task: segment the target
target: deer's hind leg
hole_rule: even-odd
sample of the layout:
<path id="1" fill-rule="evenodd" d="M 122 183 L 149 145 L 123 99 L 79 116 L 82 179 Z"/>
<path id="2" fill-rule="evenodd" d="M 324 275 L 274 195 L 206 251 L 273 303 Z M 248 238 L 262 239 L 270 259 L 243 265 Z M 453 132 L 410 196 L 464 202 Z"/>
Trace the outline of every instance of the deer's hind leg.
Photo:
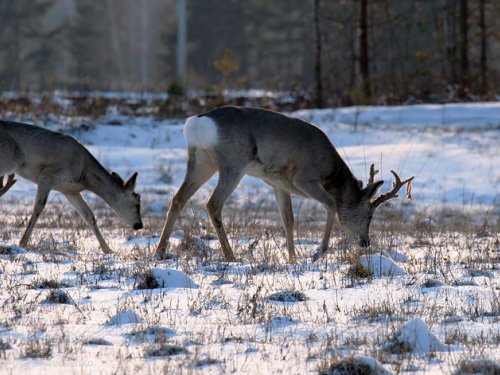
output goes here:
<path id="1" fill-rule="evenodd" d="M 15 174 L 12 173 L 7 176 L 7 179 L 5 185 L 4 184 L 4 176 L 2 175 L 0 175 L 0 197 L 4 195 L 17 181 L 15 178 Z"/>
<path id="2" fill-rule="evenodd" d="M 189 147 L 188 152 L 188 158 L 187 169 L 184 181 L 172 200 L 156 251 L 156 257 L 163 258 L 166 249 L 168 240 L 173 230 L 174 225 L 180 213 L 188 201 L 205 182 L 216 172 L 217 168 L 215 164 L 206 151 L 199 148 Z"/>
<path id="3" fill-rule="evenodd" d="M 16 182 L 14 173 L 17 169 L 23 163 L 24 159 L 22 152 L 13 138 L 5 134 L 0 134 L 0 197 L 4 195 Z M 8 175 L 7 179 L 4 184 L 4 175 Z"/>

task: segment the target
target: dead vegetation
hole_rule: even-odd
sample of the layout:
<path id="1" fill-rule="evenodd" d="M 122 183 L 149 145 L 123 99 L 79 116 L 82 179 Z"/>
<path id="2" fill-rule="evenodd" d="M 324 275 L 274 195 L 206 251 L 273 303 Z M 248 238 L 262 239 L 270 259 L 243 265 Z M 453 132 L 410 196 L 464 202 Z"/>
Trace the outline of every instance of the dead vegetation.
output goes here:
<path id="1" fill-rule="evenodd" d="M 265 371 L 279 368 L 291 372 L 331 374 L 378 374 L 383 369 L 394 373 L 433 368 L 437 356 L 446 372 L 460 374 L 478 372 L 497 374 L 495 351 L 500 342 L 498 297 L 500 269 L 499 226 L 491 217 L 485 222 L 472 212 L 467 218 L 469 225 L 463 225 L 438 212 L 431 215 L 412 212 L 403 219 L 393 211 L 381 211 L 372 226 L 373 244 L 369 254 L 385 254 L 399 263 L 408 273 L 404 276 L 376 278 L 357 268 L 362 254 L 342 234 L 334 230 L 331 249 L 323 259 L 313 264 L 312 259 L 323 228 L 324 214 L 314 206 L 299 211 L 296 230 L 298 265 L 286 265 L 287 253 L 277 212 L 270 208 L 263 217 L 260 207 L 243 211 L 229 203 L 227 217 L 230 221 L 228 232 L 241 264 L 220 263 L 220 250 L 203 210 L 189 210 L 178 223 L 184 229 L 173 237 L 171 248 L 172 258 L 159 263 L 150 259 L 153 249 L 150 245 L 121 245 L 120 252 L 111 256 L 100 255 L 91 233 L 78 224 L 79 218 L 59 215 L 41 220 L 37 230 L 40 234 L 25 251 L 3 251 L 0 257 L 0 324 L 2 335 L 0 342 L 0 365 L 38 359 L 48 366 L 64 363 L 74 366 L 84 362 L 90 370 L 97 368 L 96 346 L 109 361 L 109 369 L 146 369 L 144 359 L 151 361 L 153 368 L 181 369 L 181 373 L 226 372 L 249 372 L 258 369 Z M 416 355 L 404 347 L 385 352 L 382 347 L 404 322 L 417 317 L 424 320 L 451 351 Z M 169 267 L 184 271 L 200 285 L 199 289 L 161 289 L 150 271 L 152 267 Z M 7 249 L 20 237 L 23 227 L 14 216 L 3 217 L 1 247 Z M 109 325 L 110 318 L 119 312 L 132 311 L 142 322 Z M 117 219 L 102 228 L 108 238 L 123 238 L 123 228 L 116 227 Z M 483 360 L 456 361 L 463 351 Z M 149 217 L 148 222 L 159 230 L 163 217 Z M 64 231 L 75 231 L 69 236 L 61 240 Z"/>

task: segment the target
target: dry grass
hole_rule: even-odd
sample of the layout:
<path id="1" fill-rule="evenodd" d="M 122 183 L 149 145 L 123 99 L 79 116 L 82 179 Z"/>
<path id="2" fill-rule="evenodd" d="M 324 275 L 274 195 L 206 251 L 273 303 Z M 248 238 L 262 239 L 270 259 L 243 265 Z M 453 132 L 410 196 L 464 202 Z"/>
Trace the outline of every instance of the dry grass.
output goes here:
<path id="1" fill-rule="evenodd" d="M 232 265 L 225 263 L 207 216 L 200 207 L 193 206 L 184 212 L 178 223 L 185 235 L 173 238 L 169 251 L 174 258 L 160 263 L 150 260 L 155 245 L 125 245 L 129 230 L 107 209 L 100 209 L 97 216 L 104 235 L 119 252 L 110 257 L 101 254 L 91 233 L 63 203 L 44 213 L 27 252 L 17 253 L 9 250 L 21 236 L 25 221 L 11 214 L 2 216 L 0 264 L 0 326 L 2 333 L 0 344 L 0 366 L 6 362 L 21 363 L 28 358 L 35 358 L 57 366 L 84 364 L 89 371 L 98 367 L 98 361 L 93 348 L 97 347 L 108 363 L 106 368 L 113 372 L 143 371 L 147 372 L 214 373 L 266 371 L 274 370 L 325 373 L 369 373 L 364 364 L 349 360 L 358 356 L 369 356 L 378 360 L 386 369 L 396 372 L 442 367 L 448 372 L 464 373 L 477 364 L 456 362 L 462 350 L 486 359 L 493 355 L 500 342 L 500 307 L 498 296 L 500 273 L 499 222 L 476 213 L 451 218 L 452 213 L 439 212 L 423 215 L 415 211 L 403 220 L 403 211 L 383 210 L 372 226 L 373 245 L 370 252 L 377 254 L 393 248 L 408 257 L 402 264 L 409 275 L 398 278 L 375 278 L 358 269 L 360 252 L 334 228 L 330 252 L 320 262 L 312 263 L 311 258 L 322 235 L 325 214 L 314 205 L 300 208 L 296 230 L 298 265 L 286 265 L 287 253 L 277 210 L 261 205 L 241 210 L 236 201 L 226 211 L 227 229 L 240 264 Z M 415 317 L 422 317 L 453 351 L 418 357 L 403 351 L 398 354 L 385 353 L 380 348 L 402 323 Z M 150 273 L 151 267 L 168 267 L 182 270 L 200 285 L 199 289 L 171 291 L 158 288 Z M 116 312 L 132 310 L 141 317 L 143 323 L 114 327 L 105 324 Z M 143 236 L 158 235 L 163 224 L 163 217 L 146 216 Z M 22 217 L 28 217 L 30 205 L 19 210 Z M 496 369 L 487 362 L 487 369 Z"/>

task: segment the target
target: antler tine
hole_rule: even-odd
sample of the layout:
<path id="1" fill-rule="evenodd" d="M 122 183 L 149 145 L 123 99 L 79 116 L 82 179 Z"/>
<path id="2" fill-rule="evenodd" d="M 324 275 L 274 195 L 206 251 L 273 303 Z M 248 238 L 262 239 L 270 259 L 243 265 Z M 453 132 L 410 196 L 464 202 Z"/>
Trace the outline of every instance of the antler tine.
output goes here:
<path id="1" fill-rule="evenodd" d="M 373 164 L 371 164 L 370 169 L 370 176 L 368 182 L 368 184 L 374 183 L 375 175 L 378 174 L 379 171 L 377 170 L 375 170 L 375 165 Z"/>
<path id="2" fill-rule="evenodd" d="M 4 187 L 3 182 L 4 176 L 1 176 L 0 179 L 0 197 L 2 196 L 15 184 L 17 180 L 14 177 L 16 176 L 13 174 L 9 174 L 7 180 L 6 184 Z"/>
<path id="3" fill-rule="evenodd" d="M 411 200 L 412 199 L 411 190 L 411 183 L 414 178 L 414 176 L 402 181 L 398 175 L 395 171 L 391 170 L 391 173 L 394 175 L 395 179 L 392 190 L 385 194 L 381 195 L 373 201 L 372 206 L 377 207 L 381 205 L 390 199 L 397 198 L 399 190 L 406 184 L 407 186 L 407 198 Z"/>

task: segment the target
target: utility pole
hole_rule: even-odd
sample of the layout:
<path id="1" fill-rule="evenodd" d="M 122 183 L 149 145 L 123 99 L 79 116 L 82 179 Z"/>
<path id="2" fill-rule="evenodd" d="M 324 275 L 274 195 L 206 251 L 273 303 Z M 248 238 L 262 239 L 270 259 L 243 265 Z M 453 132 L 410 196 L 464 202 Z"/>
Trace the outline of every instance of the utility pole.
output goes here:
<path id="1" fill-rule="evenodd" d="M 176 71 L 179 82 L 184 89 L 186 84 L 186 54 L 187 32 L 186 0 L 177 0 L 177 62 Z"/>

